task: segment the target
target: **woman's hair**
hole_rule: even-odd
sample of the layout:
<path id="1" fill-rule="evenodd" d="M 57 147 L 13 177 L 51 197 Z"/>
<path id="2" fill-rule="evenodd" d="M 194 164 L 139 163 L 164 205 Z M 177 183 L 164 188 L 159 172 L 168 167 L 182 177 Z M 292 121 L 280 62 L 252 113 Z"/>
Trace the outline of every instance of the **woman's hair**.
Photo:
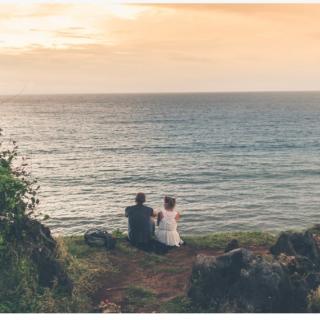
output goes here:
<path id="1" fill-rule="evenodd" d="M 138 193 L 137 194 L 135 200 L 137 204 L 142 204 L 146 201 L 146 197 L 144 193 L 140 192 Z"/>
<path id="2" fill-rule="evenodd" d="M 166 196 L 164 198 L 165 207 L 168 209 L 173 209 L 175 207 L 176 203 L 176 199 L 172 197 Z"/>

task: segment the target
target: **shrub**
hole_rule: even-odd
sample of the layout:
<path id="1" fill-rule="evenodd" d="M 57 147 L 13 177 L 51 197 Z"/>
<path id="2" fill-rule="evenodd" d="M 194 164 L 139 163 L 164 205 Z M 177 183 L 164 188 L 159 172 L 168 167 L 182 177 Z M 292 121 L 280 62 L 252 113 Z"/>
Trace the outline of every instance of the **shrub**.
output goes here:
<path id="1" fill-rule="evenodd" d="M 25 158 L 18 158 L 18 148 L 15 141 L 3 141 L 1 128 L 0 131 L 0 312 L 82 312 L 90 310 L 89 299 L 80 285 L 75 285 L 72 292 L 68 289 L 60 286 L 55 274 L 53 274 L 53 281 L 50 286 L 40 285 L 39 261 L 35 258 L 38 252 L 48 252 L 41 256 L 42 260 L 53 265 L 57 262 L 61 265 L 61 270 L 73 268 L 73 274 L 79 273 L 79 268 L 67 254 L 62 243 L 56 244 L 49 231 L 47 235 L 42 234 L 44 230 L 50 230 L 34 220 L 39 214 L 36 209 L 39 202 L 37 195 L 39 188 L 36 180 L 31 177 Z"/>
<path id="2" fill-rule="evenodd" d="M 18 148 L 15 141 L 4 141 L 2 137 L 2 131 L 0 128 L 0 216 L 2 223 L 2 225 L 6 223 L 14 223 L 17 228 L 24 218 L 37 215 L 36 208 L 39 203 L 39 200 L 37 194 L 39 187 L 36 180 L 31 177 L 25 158 L 18 158 Z"/>

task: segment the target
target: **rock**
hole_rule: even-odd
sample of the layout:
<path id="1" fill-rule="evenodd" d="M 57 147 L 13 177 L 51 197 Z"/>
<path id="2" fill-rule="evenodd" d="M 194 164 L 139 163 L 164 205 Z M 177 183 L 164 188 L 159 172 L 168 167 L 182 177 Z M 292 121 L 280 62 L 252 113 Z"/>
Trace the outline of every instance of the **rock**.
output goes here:
<path id="1" fill-rule="evenodd" d="M 233 250 L 238 248 L 240 247 L 237 239 L 232 239 L 227 245 L 224 251 L 226 253 Z"/>
<path id="2" fill-rule="evenodd" d="M 249 250 L 239 248 L 217 257 L 211 257 L 200 255 L 197 257 L 193 269 L 188 294 L 195 308 L 200 311 L 217 312 L 262 312 L 303 312 L 306 308 L 308 291 L 304 280 L 298 275 L 296 279 L 291 279 L 285 268 L 278 261 L 274 260 L 268 261 L 263 257 L 253 255 Z"/>
<path id="3" fill-rule="evenodd" d="M 57 284 L 62 289 L 70 293 L 72 292 L 73 286 L 72 282 L 68 276 L 63 266 L 58 259 L 57 244 L 55 240 L 52 236 L 49 228 L 40 223 L 39 221 L 26 217 L 18 224 L 12 224 L 10 232 L 8 234 L 8 241 L 16 241 L 17 238 L 24 250 L 31 258 L 38 271 L 38 280 L 40 285 L 46 287 L 52 287 Z"/>
<path id="4" fill-rule="evenodd" d="M 320 298 L 320 288 L 318 288 L 316 289 L 310 293 L 308 301 L 308 312 L 311 313 L 320 313 L 320 302 L 319 304 Z"/>
<path id="5" fill-rule="evenodd" d="M 191 276 L 188 294 L 194 309 L 200 312 L 262 312 L 266 313 L 285 312 L 307 312 L 308 298 L 320 285 L 320 251 L 316 239 L 309 230 L 302 233 L 295 233 L 285 232 L 280 235 L 275 245 L 271 247 L 270 252 L 274 255 L 262 257 L 255 255 L 249 251 L 241 248 L 228 251 L 237 245 L 235 241 L 229 243 L 226 248 L 227 253 L 217 257 L 199 255 L 196 259 Z"/>
<path id="6" fill-rule="evenodd" d="M 275 255 L 278 260 L 286 270 L 291 277 L 291 281 L 297 286 L 299 282 L 299 287 L 304 286 L 310 291 L 315 289 L 320 286 L 320 251 L 316 240 L 311 231 L 311 230 L 315 230 L 320 226 L 316 225 L 310 230 L 308 230 L 303 233 L 291 233 L 287 232 L 281 233 L 275 245 L 271 247 L 270 252 Z"/>
<path id="7" fill-rule="evenodd" d="M 308 230 L 312 232 L 319 233 L 320 231 L 320 224 L 315 224 Z"/>
<path id="8" fill-rule="evenodd" d="M 320 251 L 316 242 L 311 232 L 307 230 L 307 231 L 303 233 L 299 233 L 295 232 L 296 233 L 285 232 L 281 233 L 275 245 L 270 248 L 270 252 L 274 255 L 277 256 L 283 253 L 290 256 L 298 256 L 306 258 L 314 264 L 314 267 L 318 268 L 320 265 Z"/>
<path id="9" fill-rule="evenodd" d="M 318 268 L 317 265 L 312 262 L 309 258 L 302 256 L 288 256 L 282 253 L 280 255 L 276 257 L 280 264 L 286 269 L 289 274 L 292 274 L 297 273 L 301 275 L 305 275 L 311 272 L 315 272 Z"/>
<path id="10" fill-rule="evenodd" d="M 281 253 L 277 258 L 277 260 L 283 267 L 287 269 L 287 271 L 291 274 L 295 273 L 297 268 L 296 263 L 296 257 L 294 256 L 288 256 L 285 254 Z"/>
<path id="11" fill-rule="evenodd" d="M 121 307 L 118 305 L 112 302 L 107 299 L 106 299 L 100 303 L 98 308 L 101 313 L 121 313 Z"/>
<path id="12" fill-rule="evenodd" d="M 274 245 L 270 248 L 270 252 L 274 255 L 279 255 L 282 253 L 283 253 L 289 256 L 294 256 L 296 255 L 296 251 L 295 251 L 292 243 L 290 240 L 290 233 L 284 232 L 282 233 L 281 233 L 275 245 Z"/>
<path id="13" fill-rule="evenodd" d="M 307 275 L 305 279 L 308 286 L 310 290 L 316 290 L 320 285 L 320 272 L 314 272 L 316 273 L 311 273 Z"/>

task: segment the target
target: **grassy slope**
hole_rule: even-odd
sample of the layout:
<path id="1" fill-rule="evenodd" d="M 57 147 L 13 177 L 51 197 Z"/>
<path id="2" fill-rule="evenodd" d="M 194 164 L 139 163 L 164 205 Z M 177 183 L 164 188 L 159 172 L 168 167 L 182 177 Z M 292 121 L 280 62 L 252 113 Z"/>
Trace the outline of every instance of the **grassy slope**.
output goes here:
<path id="1" fill-rule="evenodd" d="M 276 236 L 270 233 L 256 232 L 237 232 L 235 233 L 216 233 L 205 236 L 185 238 L 188 245 L 173 250 L 165 255 L 158 255 L 138 250 L 128 244 L 121 234 L 116 234 L 119 238 L 116 249 L 109 252 L 103 249 L 89 247 L 84 243 L 83 238 L 78 236 L 58 238 L 63 252 L 62 258 L 69 264 L 69 273 L 74 280 L 80 294 L 84 294 L 84 290 L 88 294 L 90 303 L 87 307 L 87 312 L 98 311 L 104 309 L 115 310 L 111 303 L 115 303 L 121 307 L 122 312 L 191 312 L 186 294 L 188 281 L 196 255 L 200 253 L 216 255 L 222 253 L 225 246 L 231 239 L 236 238 L 242 247 L 247 247 L 260 254 L 267 254 L 269 246 L 274 243 Z M 104 307 L 98 306 L 104 300 Z"/>
<path id="2" fill-rule="evenodd" d="M 189 245 L 199 248 L 213 248 L 219 250 L 224 249 L 227 243 L 233 239 L 237 239 L 239 241 L 239 245 L 247 247 L 256 246 L 269 246 L 273 244 L 275 240 L 276 236 L 275 234 L 264 232 L 253 231 L 251 232 L 236 232 L 216 233 L 208 234 L 210 235 L 191 237 L 186 237 L 185 239 Z"/>
<path id="3" fill-rule="evenodd" d="M 71 297 L 64 295 L 58 288 L 46 289 L 38 287 L 36 283 L 36 275 L 33 271 L 27 256 L 21 253 L 16 265 L 4 265 L 5 274 L 0 275 L 1 280 L 4 276 L 8 283 L 5 296 L 0 296 L 0 312 L 100 312 L 104 311 L 139 312 L 193 312 L 187 297 L 188 282 L 192 269 L 193 262 L 198 254 L 218 255 L 222 253 L 227 243 L 232 239 L 237 239 L 242 247 L 248 248 L 257 254 L 268 255 L 269 247 L 275 242 L 277 235 L 272 233 L 252 232 L 213 233 L 205 236 L 191 237 L 185 237 L 187 245 L 180 248 L 174 249 L 165 255 L 159 255 L 138 250 L 130 245 L 118 231 L 113 234 L 118 238 L 116 249 L 107 252 L 104 248 L 93 248 L 86 245 L 82 236 L 58 237 L 59 253 L 58 257 L 65 266 L 74 283 L 74 290 Z M 320 311 L 320 291 L 318 290 L 312 303 L 312 308 Z M 320 226 L 310 230 L 319 236 L 320 232 Z M 13 254 L 17 255 L 17 251 L 12 250 Z"/>

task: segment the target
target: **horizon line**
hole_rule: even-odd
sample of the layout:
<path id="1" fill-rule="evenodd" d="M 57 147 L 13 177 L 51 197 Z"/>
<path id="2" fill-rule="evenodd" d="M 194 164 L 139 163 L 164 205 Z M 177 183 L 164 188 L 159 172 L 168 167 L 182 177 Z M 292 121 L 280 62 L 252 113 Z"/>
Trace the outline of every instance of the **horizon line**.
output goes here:
<path id="1" fill-rule="evenodd" d="M 249 91 L 245 90 L 223 91 L 148 91 L 142 92 L 144 91 L 122 92 L 82 92 L 84 93 L 77 92 L 61 93 L 63 92 L 51 93 L 0 93 L 0 96 L 31 96 L 35 95 L 39 96 L 44 95 L 134 95 L 169 94 L 222 94 L 231 93 L 229 94 L 238 93 L 315 93 L 319 92 L 320 94 L 320 89 L 311 89 L 309 90 L 255 90 Z"/>

